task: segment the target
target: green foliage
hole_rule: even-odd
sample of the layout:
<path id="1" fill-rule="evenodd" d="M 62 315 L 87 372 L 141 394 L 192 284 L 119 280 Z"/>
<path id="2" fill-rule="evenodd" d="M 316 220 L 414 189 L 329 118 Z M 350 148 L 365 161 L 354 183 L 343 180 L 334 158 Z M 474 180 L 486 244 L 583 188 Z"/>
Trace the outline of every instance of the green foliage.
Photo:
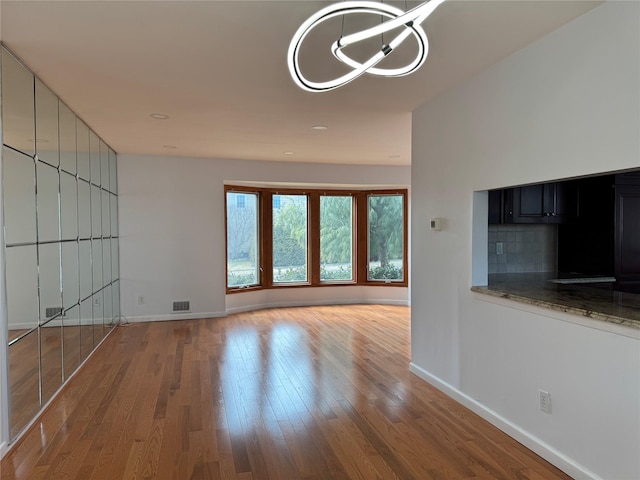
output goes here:
<path id="1" fill-rule="evenodd" d="M 300 246 L 296 240 L 288 236 L 280 229 L 274 229 L 273 242 L 273 262 L 275 267 L 282 267 L 302 265 L 306 264 L 306 252 L 304 248 Z"/>
<path id="2" fill-rule="evenodd" d="M 380 266 L 373 268 L 369 270 L 369 279 L 379 279 L 402 280 L 403 278 L 403 273 L 401 267 L 397 267 L 391 264 L 388 264 L 384 266 Z"/>
<path id="3" fill-rule="evenodd" d="M 402 248 L 403 230 L 403 197 L 400 195 L 371 195 L 369 198 L 369 261 L 379 261 L 382 267 L 387 267 L 391 259 L 401 259 L 403 254 Z"/>
<path id="4" fill-rule="evenodd" d="M 286 203 L 274 217 L 273 234 L 273 263 L 275 267 L 297 266 L 306 264 L 306 241 L 307 231 L 306 204 L 299 204 L 293 203 Z M 284 201 L 287 196 L 282 196 Z"/>
<path id="5" fill-rule="evenodd" d="M 299 266 L 301 267 L 288 268 L 283 271 L 283 270 L 279 268 L 274 270 L 273 278 L 274 282 L 303 282 L 307 280 L 306 266 Z"/>
<path id="6" fill-rule="evenodd" d="M 352 230 L 353 226 L 352 203 L 352 197 L 348 196 L 322 196 L 320 199 L 320 226 L 321 250 L 320 254 L 321 262 L 329 264 L 342 264 L 351 262 L 352 249 Z"/>
<path id="7" fill-rule="evenodd" d="M 255 272 L 246 273 L 242 273 L 228 272 L 227 284 L 229 287 L 247 285 L 256 285 L 256 276 Z"/>
<path id="8" fill-rule="evenodd" d="M 325 281 L 330 280 L 350 280 L 353 278 L 352 275 L 351 267 L 340 266 L 336 269 L 327 269 L 325 265 L 321 265 L 320 276 L 321 280 Z"/>

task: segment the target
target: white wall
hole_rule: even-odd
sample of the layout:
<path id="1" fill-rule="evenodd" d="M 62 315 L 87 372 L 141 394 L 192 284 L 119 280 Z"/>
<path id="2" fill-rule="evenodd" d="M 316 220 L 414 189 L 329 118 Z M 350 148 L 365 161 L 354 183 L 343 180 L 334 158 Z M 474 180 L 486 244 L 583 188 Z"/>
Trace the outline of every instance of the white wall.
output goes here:
<path id="1" fill-rule="evenodd" d="M 8 371 L 7 362 L 3 361 L 0 364 L 0 459 L 5 452 L 9 438 L 8 415 L 8 409 L 6 404 L 7 394 L 7 383 Z M 8 358 L 7 337 L 7 312 L 6 301 L 5 276 L 1 273 L 5 271 L 4 262 L 5 262 L 4 255 L 0 253 L 0 359 L 4 359 Z M 3 210 L 4 212 L 2 185 L 2 169 L 0 169 L 0 224 L 4 225 Z M 0 240 L 0 252 L 4 252 L 4 234 Z M 0 117 L 0 140 L 2 140 L 2 120 Z M 0 164 L 2 163 L 1 150 L 0 151 Z M 2 10 L 0 1 L 0 20 Z M 0 41 L 2 38 L 0 31 Z"/>
<path id="2" fill-rule="evenodd" d="M 640 330 L 617 328 L 602 331 L 598 322 L 579 321 L 579 317 L 470 293 L 472 273 L 472 216 L 474 191 L 622 169 L 640 167 L 640 4 L 636 2 L 607 2 L 418 109 L 413 116 L 412 207 L 413 245 L 421 245 L 412 255 L 412 370 L 476 410 L 574 476 L 613 479 L 640 479 Z M 537 410 L 537 389 L 549 390 L 553 399 L 553 412 L 550 416 Z M 428 231 L 425 219 L 438 216 L 447 219 L 447 229 L 438 233 Z M 474 248 L 486 263 L 486 233 Z"/>
<path id="3" fill-rule="evenodd" d="M 410 167 L 357 166 L 282 163 L 208 159 L 118 155 L 122 314 L 131 320 L 154 320 L 221 316 L 228 312 L 271 306 L 304 304 L 370 302 L 376 299 L 386 302 L 408 304 L 408 288 L 365 287 L 289 289 L 284 293 L 275 289 L 256 293 L 225 294 L 224 182 L 289 182 L 293 184 L 389 185 L 409 187 L 410 181 Z M 171 315 L 172 300 L 191 300 L 191 314 Z M 145 305 L 139 305 L 137 300 L 140 295 L 145 296 Z"/>

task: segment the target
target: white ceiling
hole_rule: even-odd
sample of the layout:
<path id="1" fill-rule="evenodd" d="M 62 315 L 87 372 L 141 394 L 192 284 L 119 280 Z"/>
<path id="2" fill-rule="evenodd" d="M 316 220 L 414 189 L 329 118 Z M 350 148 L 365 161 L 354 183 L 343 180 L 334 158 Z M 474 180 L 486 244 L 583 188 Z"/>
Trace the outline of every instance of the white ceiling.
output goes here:
<path id="1" fill-rule="evenodd" d="M 290 39 L 303 20 L 331 2 L 311 1 L 84 1 L 1 1 L 1 40 L 49 86 L 118 153 L 351 164 L 409 165 L 411 161 L 411 111 L 421 104 L 597 5 L 597 1 L 533 0 L 488 1 L 482 0 L 448 0 L 424 24 L 432 48 L 425 65 L 413 76 L 391 79 L 365 76 L 336 91 L 312 94 L 296 88 L 287 71 L 286 53 Z M 310 37 L 303 51 L 305 72 L 326 77 L 342 72 L 327 51 L 343 27 L 338 20 Z M 345 34 L 361 27 L 362 19 L 345 19 Z M 412 52 L 409 45 L 406 52 L 394 52 L 396 64 Z M 150 113 L 169 114 L 168 120 L 152 120 Z M 330 127 L 325 132 L 310 129 L 317 123 Z M 404 8 L 405 2 L 388 2 Z M 410 0 L 409 7 L 419 4 Z"/>

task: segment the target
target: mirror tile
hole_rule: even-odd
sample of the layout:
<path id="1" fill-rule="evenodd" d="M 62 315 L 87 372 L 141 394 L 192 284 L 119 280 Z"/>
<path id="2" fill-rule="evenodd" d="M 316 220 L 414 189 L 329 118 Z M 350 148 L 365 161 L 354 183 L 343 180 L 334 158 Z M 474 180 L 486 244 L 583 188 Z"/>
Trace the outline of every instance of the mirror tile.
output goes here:
<path id="1" fill-rule="evenodd" d="M 59 178 L 57 169 L 42 162 L 37 162 L 36 166 L 37 176 L 37 191 L 36 195 L 38 240 L 39 242 L 59 240 L 60 231 L 59 206 Z"/>
<path id="2" fill-rule="evenodd" d="M 87 239 L 91 238 L 92 221 L 91 218 L 91 188 L 90 184 L 82 180 L 78 180 L 77 184 L 78 192 L 78 220 L 79 238 L 83 239 Z"/>
<path id="3" fill-rule="evenodd" d="M 10 435 L 13 439 L 24 428 L 40 409 L 40 393 L 39 346 L 39 332 L 36 328 L 8 348 L 8 377 L 9 393 Z"/>
<path id="4" fill-rule="evenodd" d="M 109 148 L 109 168 L 110 182 L 109 191 L 115 194 L 119 193 L 118 192 L 117 181 L 117 158 L 116 154 L 113 150 Z"/>
<path id="5" fill-rule="evenodd" d="M 40 327 L 41 374 L 42 404 L 44 405 L 62 385 L 63 378 L 62 365 L 62 316 Z"/>
<path id="6" fill-rule="evenodd" d="M 103 250 L 102 254 L 103 268 L 102 267 L 103 275 L 103 285 L 108 285 L 112 280 L 112 272 L 111 249 L 111 242 L 108 238 L 102 241 L 102 246 Z"/>
<path id="7" fill-rule="evenodd" d="M 4 47 L 2 53 L 1 81 L 2 85 L 2 119 L 3 143 L 32 157 L 35 155 L 35 138 L 34 95 L 34 76 L 15 59 Z"/>
<path id="8" fill-rule="evenodd" d="M 38 262 L 40 302 L 40 324 L 44 324 L 55 316 L 59 316 L 62 310 L 62 294 L 60 282 L 60 264 L 61 260 L 60 255 L 61 243 L 38 244 Z"/>
<path id="9" fill-rule="evenodd" d="M 77 174 L 76 153 L 77 146 L 76 129 L 76 115 L 61 101 L 59 101 L 59 146 L 60 168 L 64 171 L 73 174 Z"/>
<path id="10" fill-rule="evenodd" d="M 103 289 L 93 294 L 93 340 L 96 345 L 101 341 L 105 334 L 104 323 L 104 306 Z"/>
<path id="11" fill-rule="evenodd" d="M 96 133 L 91 130 L 89 132 L 89 154 L 90 160 L 91 182 L 93 185 L 100 186 L 101 184 L 101 173 L 100 150 L 100 140 Z"/>
<path id="12" fill-rule="evenodd" d="M 78 257 L 79 253 L 78 242 L 65 242 L 61 244 L 62 254 L 62 289 L 63 307 L 67 309 L 78 303 L 80 294 L 79 271 Z"/>
<path id="13" fill-rule="evenodd" d="M 105 190 L 109 191 L 110 189 L 109 158 L 109 149 L 105 143 L 101 139 L 99 142 L 100 159 L 101 177 L 101 187 Z"/>
<path id="14" fill-rule="evenodd" d="M 36 129 L 36 153 L 39 160 L 47 163 L 55 167 L 59 167 L 59 150 L 58 123 L 59 119 L 58 104 L 58 99 L 49 88 L 44 85 L 40 80 L 36 78 L 35 83 L 35 107 Z"/>
<path id="15" fill-rule="evenodd" d="M 77 172 L 79 177 L 87 181 L 90 181 L 90 157 L 89 134 L 89 128 L 83 121 L 78 118 L 76 121 L 76 143 L 77 165 Z"/>
<path id="16" fill-rule="evenodd" d="M 111 194 L 105 190 L 101 190 L 101 200 L 102 206 L 101 210 L 102 224 L 102 236 L 107 237 L 111 236 L 111 225 L 110 202 L 110 198 Z"/>
<path id="17" fill-rule="evenodd" d="M 91 260 L 92 260 L 91 253 L 91 240 L 81 240 L 79 243 L 79 272 L 80 294 L 80 299 L 83 300 L 90 296 L 93 291 L 92 269 Z"/>
<path id="18" fill-rule="evenodd" d="M 110 194 L 110 218 L 111 216 L 110 226 L 111 236 L 115 237 L 118 236 L 118 198 L 115 194 Z"/>
<path id="19" fill-rule="evenodd" d="M 101 191 L 100 188 L 92 184 L 91 187 L 91 234 L 92 238 L 97 238 L 102 236 L 102 221 L 101 217 L 102 207 Z"/>
<path id="20" fill-rule="evenodd" d="M 82 360 L 81 354 L 80 306 L 76 305 L 65 312 L 63 319 L 63 358 L 64 380 L 68 379 L 80 365 Z"/>
<path id="21" fill-rule="evenodd" d="M 36 227 L 36 196 L 35 173 L 35 164 L 32 158 L 3 146 L 2 154 L 3 166 L 3 179 L 5 238 L 7 245 L 22 243 L 35 243 L 37 238 Z"/>
<path id="22" fill-rule="evenodd" d="M 113 238 L 110 240 L 111 246 L 111 272 L 113 280 L 119 279 L 119 244 L 117 238 Z"/>
<path id="23" fill-rule="evenodd" d="M 113 305 L 112 290 L 113 290 L 111 285 L 108 285 L 103 291 L 103 306 L 104 304 L 103 313 L 103 320 L 104 324 L 105 332 L 111 329 L 114 325 L 113 320 L 112 303 Z"/>
<path id="24" fill-rule="evenodd" d="M 78 198 L 77 185 L 77 181 L 75 176 L 62 171 L 60 174 L 60 201 L 61 207 L 60 211 L 61 219 L 61 236 L 62 240 L 76 240 L 78 236 L 78 215 L 77 204 Z"/>
<path id="25" fill-rule="evenodd" d="M 90 296 L 82 301 L 80 305 L 80 347 L 81 361 L 88 357 L 94 347 L 93 332 L 93 308 L 92 304 L 93 298 Z"/>
<path id="26" fill-rule="evenodd" d="M 102 239 L 94 239 L 90 242 L 92 246 L 91 251 L 92 258 L 93 284 L 92 292 L 96 292 L 103 287 L 103 277 L 102 268 L 103 264 L 102 255 Z"/>
<path id="27" fill-rule="evenodd" d="M 15 339 L 26 332 L 37 327 L 38 323 L 38 282 L 37 249 L 36 244 L 27 246 L 21 246 L 7 247 L 5 256 L 8 326 L 9 340 Z"/>
<path id="28" fill-rule="evenodd" d="M 112 307 L 113 317 L 114 323 L 118 323 L 120 319 L 120 285 L 119 280 L 113 282 L 112 287 L 112 301 L 113 299 Z"/>

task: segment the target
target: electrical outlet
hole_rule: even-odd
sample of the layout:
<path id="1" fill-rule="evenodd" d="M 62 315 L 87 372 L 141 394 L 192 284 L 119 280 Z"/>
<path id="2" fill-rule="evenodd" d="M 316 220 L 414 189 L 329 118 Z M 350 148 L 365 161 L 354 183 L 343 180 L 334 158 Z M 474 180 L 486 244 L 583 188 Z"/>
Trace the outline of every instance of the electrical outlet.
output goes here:
<path id="1" fill-rule="evenodd" d="M 504 253 L 504 246 L 503 242 L 497 242 L 496 245 L 496 254 L 499 255 L 503 255 Z"/>
<path id="2" fill-rule="evenodd" d="M 94 305 L 96 306 L 100 306 L 101 302 L 100 303 L 100 299 L 99 297 L 95 297 L 94 300 Z"/>
<path id="3" fill-rule="evenodd" d="M 140 295 L 137 297 L 137 301 L 138 305 L 144 305 L 145 303 L 145 297 L 142 295 Z"/>
<path id="4" fill-rule="evenodd" d="M 539 389 L 539 409 L 544 412 L 550 414 L 552 413 L 552 401 L 550 393 Z"/>

